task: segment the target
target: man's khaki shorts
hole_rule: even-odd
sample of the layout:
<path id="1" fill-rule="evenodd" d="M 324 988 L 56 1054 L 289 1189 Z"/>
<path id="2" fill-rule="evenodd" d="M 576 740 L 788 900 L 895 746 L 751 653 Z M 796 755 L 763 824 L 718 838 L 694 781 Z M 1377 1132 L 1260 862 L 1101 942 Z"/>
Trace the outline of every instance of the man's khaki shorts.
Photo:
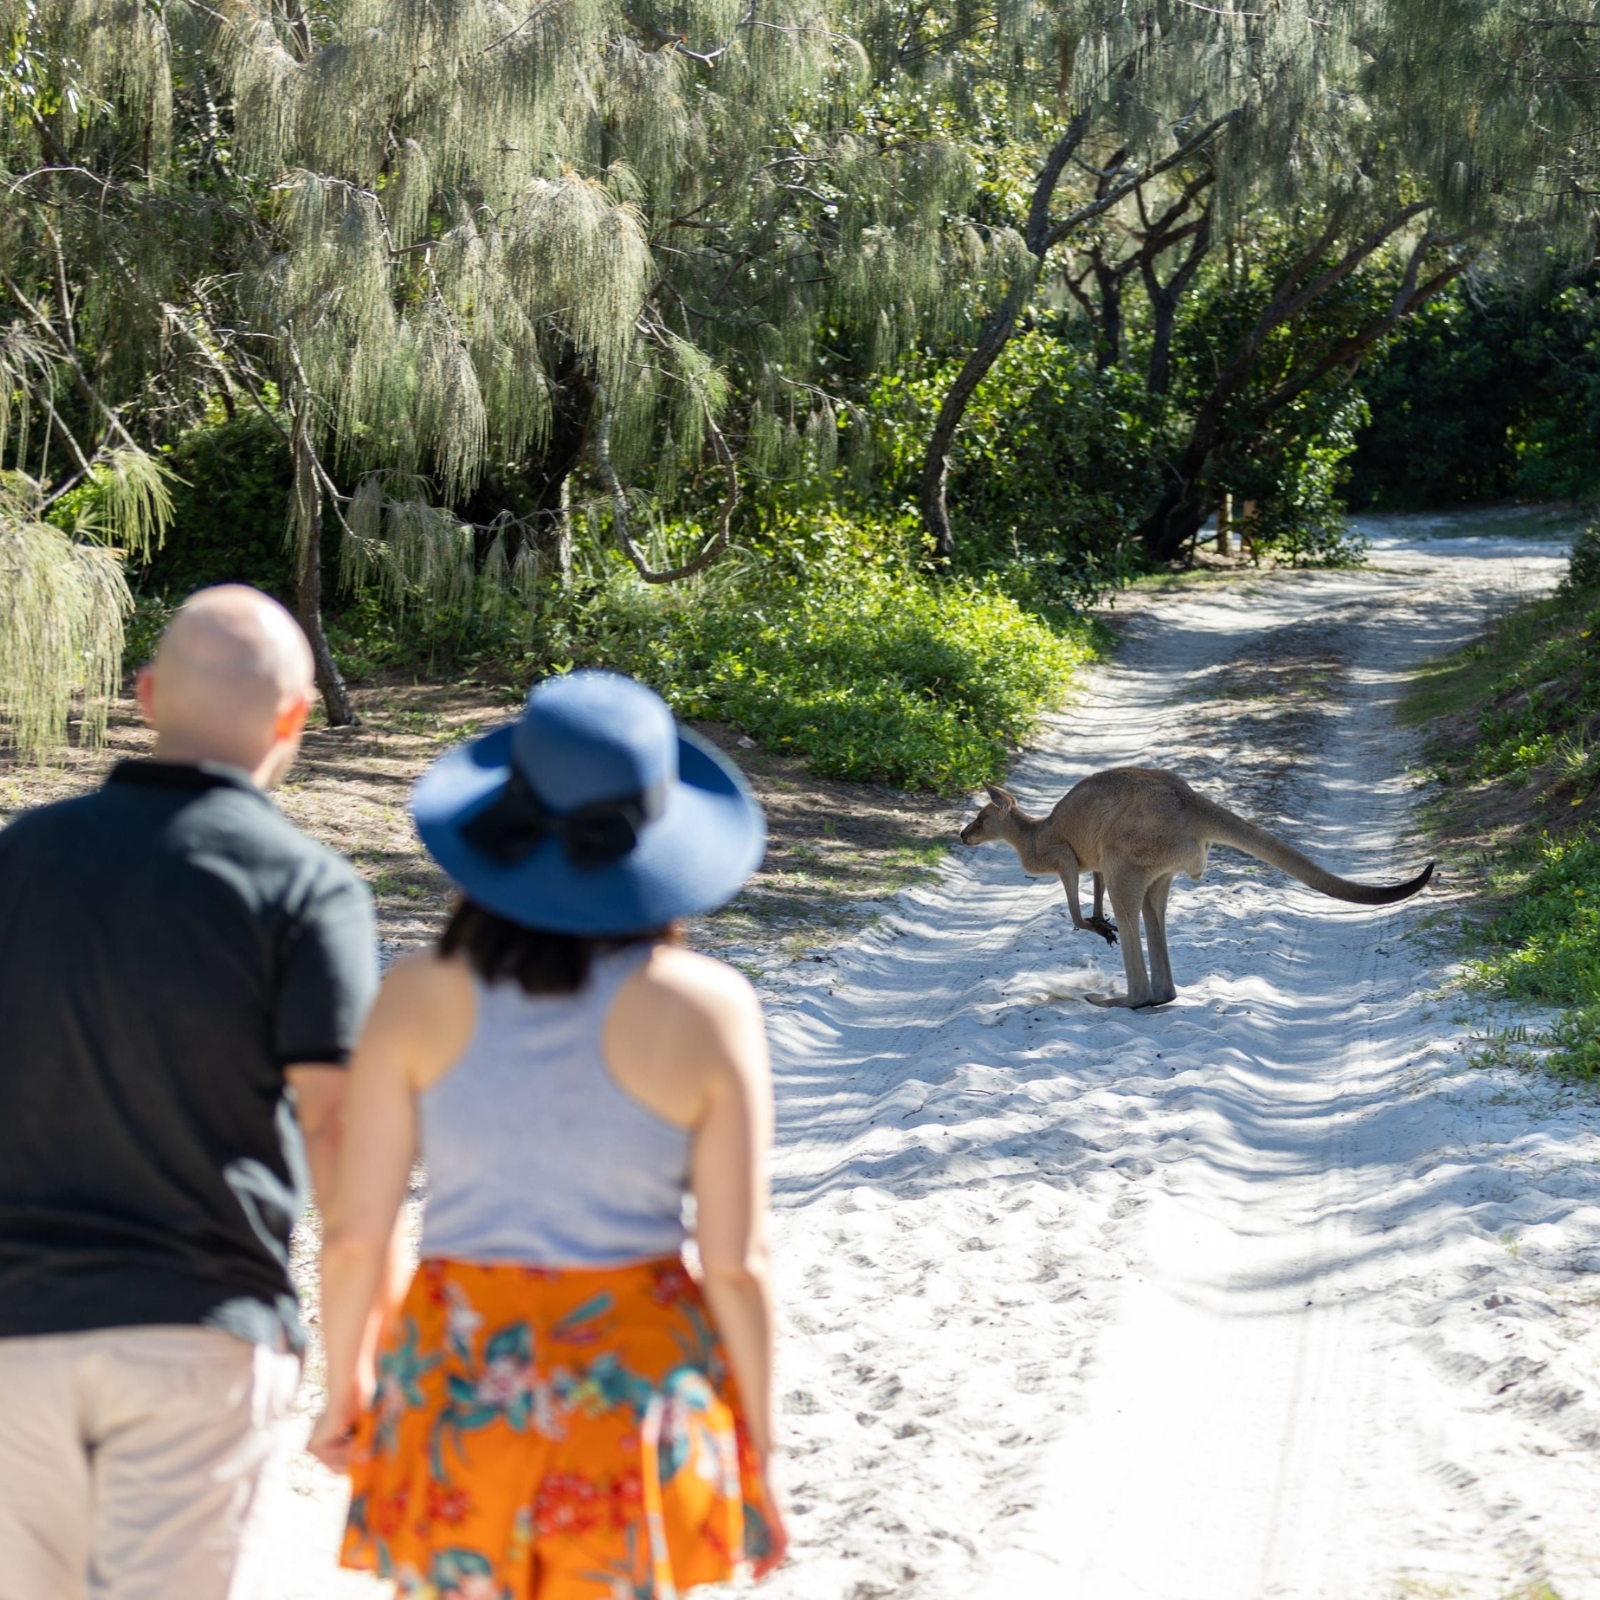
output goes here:
<path id="1" fill-rule="evenodd" d="M 158 1326 L 0 1340 L 0 1600 L 263 1600 L 256 1563 L 245 1556 L 246 1535 L 264 1467 L 282 1447 L 283 1428 L 299 1376 L 299 1358 L 201 1327 Z"/>

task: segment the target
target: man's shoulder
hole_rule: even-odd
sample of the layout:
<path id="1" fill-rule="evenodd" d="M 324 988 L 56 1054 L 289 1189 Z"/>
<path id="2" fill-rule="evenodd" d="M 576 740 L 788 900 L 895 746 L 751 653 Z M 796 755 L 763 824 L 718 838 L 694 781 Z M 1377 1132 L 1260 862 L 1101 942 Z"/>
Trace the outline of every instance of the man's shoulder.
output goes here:
<path id="1" fill-rule="evenodd" d="M 363 879 L 344 855 L 310 835 L 285 815 L 264 794 L 218 788 L 208 792 L 192 818 L 190 833 L 197 845 L 228 846 L 241 864 L 280 870 L 295 881 L 310 898 L 343 893 L 369 893 Z"/>
<path id="2" fill-rule="evenodd" d="M 108 889 L 131 873 L 147 888 L 165 860 L 175 869 L 219 873 L 260 910 L 273 903 L 292 914 L 329 902 L 370 901 L 370 889 L 348 860 L 298 827 L 263 792 L 227 783 L 187 792 L 112 781 L 91 792 L 21 812 L 0 830 L 0 866 L 32 876 L 64 862 L 77 872 L 99 871 Z"/>
<path id="3" fill-rule="evenodd" d="M 348 894 L 370 899 L 370 888 L 351 862 L 340 852 L 310 836 L 287 818 L 278 813 L 280 823 L 293 839 L 295 848 L 306 865 L 318 895 Z"/>
<path id="4" fill-rule="evenodd" d="M 104 809 L 102 789 L 87 792 L 16 812 L 0 826 L 0 852 L 25 848 L 30 851 L 53 840 L 69 843 L 83 828 L 93 826 Z"/>

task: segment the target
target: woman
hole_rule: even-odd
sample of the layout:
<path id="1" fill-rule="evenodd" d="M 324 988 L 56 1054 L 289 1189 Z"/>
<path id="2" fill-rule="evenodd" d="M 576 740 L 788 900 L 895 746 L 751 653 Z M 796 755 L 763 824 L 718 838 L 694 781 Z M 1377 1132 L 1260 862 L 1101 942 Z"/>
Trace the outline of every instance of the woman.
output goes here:
<path id="1" fill-rule="evenodd" d="M 411 804 L 421 839 L 464 896 L 435 951 L 394 963 L 354 1056 L 338 1185 L 324 1224 L 321 1303 L 329 1392 L 309 1448 L 354 1481 L 343 1563 L 396 1579 L 401 1593 L 450 1600 L 662 1600 L 752 1562 L 759 1576 L 782 1560 L 786 1533 L 764 1482 L 772 1442 L 771 1325 L 764 1231 L 771 1095 L 760 1007 L 748 984 L 725 965 L 676 946 L 675 921 L 726 901 L 761 858 L 761 813 L 732 766 L 677 727 L 657 695 L 616 674 L 574 673 L 536 686 L 519 721 L 461 746 L 423 775 Z M 429 1170 L 420 1267 L 397 1308 L 398 1219 L 418 1150 Z M 697 1279 L 682 1266 L 685 1197 L 693 1196 Z"/>

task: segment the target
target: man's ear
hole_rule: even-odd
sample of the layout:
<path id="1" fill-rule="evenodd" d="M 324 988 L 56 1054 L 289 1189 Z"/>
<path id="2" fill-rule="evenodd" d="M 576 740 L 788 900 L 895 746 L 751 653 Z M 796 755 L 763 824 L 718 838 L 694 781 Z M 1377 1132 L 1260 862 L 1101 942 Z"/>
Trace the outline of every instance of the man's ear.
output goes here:
<path id="1" fill-rule="evenodd" d="M 300 694 L 283 706 L 278 713 L 274 726 L 275 742 L 283 743 L 297 738 L 304 728 L 309 712 L 311 703 L 309 697 Z"/>
<path id="2" fill-rule="evenodd" d="M 153 668 L 148 664 L 140 668 L 136 676 L 135 692 L 141 716 L 146 726 L 155 727 L 154 711 L 155 679 Z"/>
<path id="3" fill-rule="evenodd" d="M 1016 803 L 1014 797 L 1004 789 L 996 785 L 986 783 L 984 787 L 991 800 L 1002 806 L 1009 807 L 1014 807 Z"/>

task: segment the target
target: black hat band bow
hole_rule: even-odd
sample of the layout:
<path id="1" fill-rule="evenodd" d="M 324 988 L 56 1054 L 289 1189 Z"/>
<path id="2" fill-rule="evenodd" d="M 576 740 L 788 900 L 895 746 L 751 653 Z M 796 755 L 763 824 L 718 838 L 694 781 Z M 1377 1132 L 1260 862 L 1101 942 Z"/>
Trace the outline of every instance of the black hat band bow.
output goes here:
<path id="1" fill-rule="evenodd" d="M 663 783 L 633 794 L 592 803 L 567 811 L 555 811 L 546 804 L 519 770 L 513 768 L 505 784 L 489 804 L 461 827 L 461 834 L 472 846 L 496 861 L 509 865 L 521 862 L 548 838 L 558 838 L 570 863 L 579 868 L 594 869 L 616 863 L 636 848 L 641 827 L 660 816 L 665 806 L 666 787 Z"/>

